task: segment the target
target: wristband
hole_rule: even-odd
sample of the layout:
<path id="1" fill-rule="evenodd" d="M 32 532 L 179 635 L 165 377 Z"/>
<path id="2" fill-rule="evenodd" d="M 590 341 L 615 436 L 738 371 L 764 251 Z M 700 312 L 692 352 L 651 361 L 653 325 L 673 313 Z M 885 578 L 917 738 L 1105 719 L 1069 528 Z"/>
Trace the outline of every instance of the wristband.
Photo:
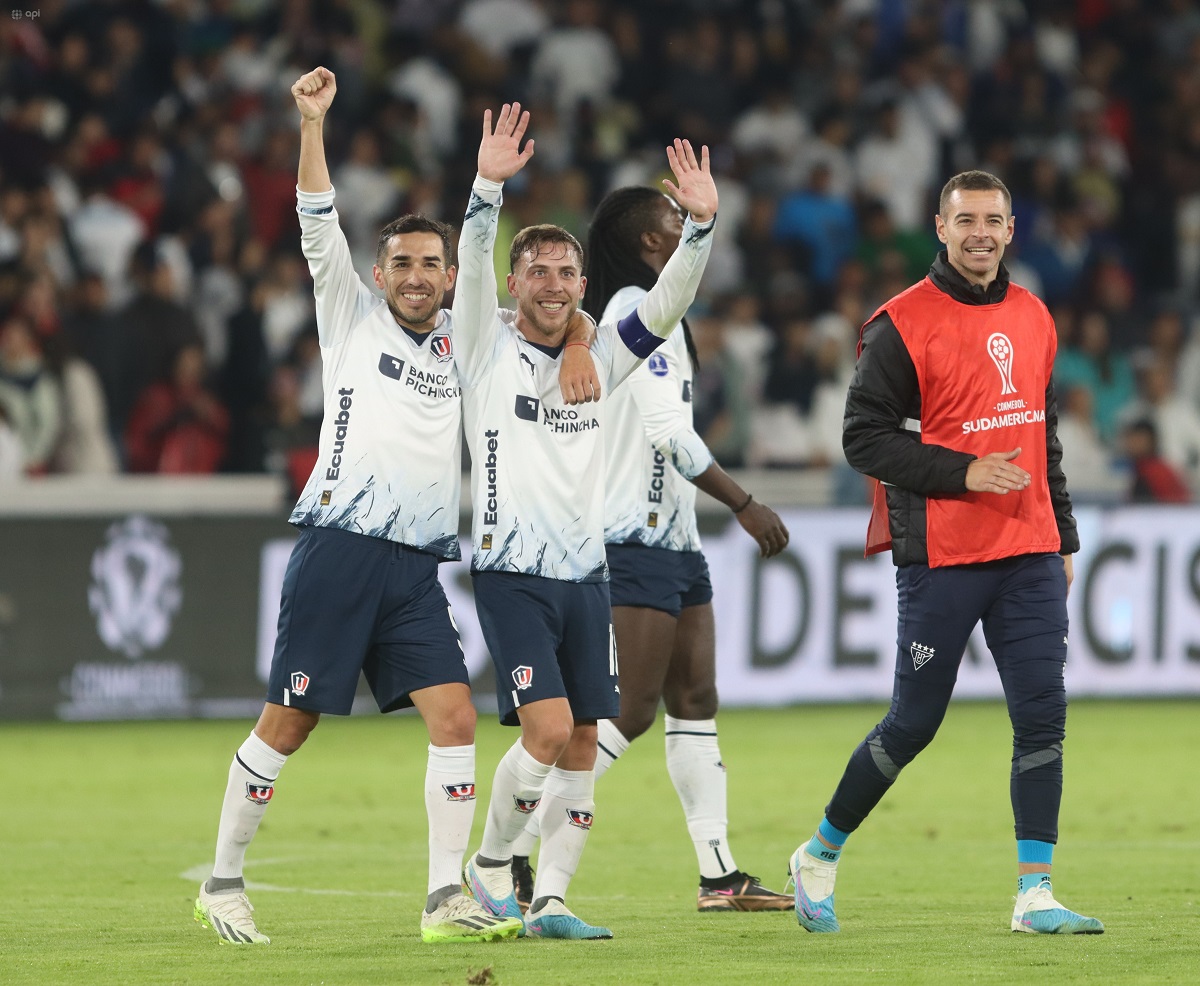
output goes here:
<path id="1" fill-rule="evenodd" d="M 580 345 L 585 347 L 590 350 L 590 344 L 585 341 L 574 341 L 567 343 L 564 347 L 564 349 L 574 345 Z"/>
<path id="2" fill-rule="evenodd" d="M 741 513 L 749 506 L 753 499 L 752 494 L 748 494 L 746 499 L 739 507 L 732 509 L 732 513 L 736 515 Z"/>

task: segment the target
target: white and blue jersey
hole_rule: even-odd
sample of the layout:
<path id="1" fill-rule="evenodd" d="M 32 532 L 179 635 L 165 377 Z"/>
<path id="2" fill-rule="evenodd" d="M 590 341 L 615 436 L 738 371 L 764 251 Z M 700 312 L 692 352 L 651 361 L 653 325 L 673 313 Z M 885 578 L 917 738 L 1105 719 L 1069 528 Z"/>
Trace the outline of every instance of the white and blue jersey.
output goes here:
<path id="1" fill-rule="evenodd" d="M 513 572 L 572 582 L 607 580 L 603 533 L 606 474 L 604 431 L 608 395 L 672 332 L 693 298 L 711 248 L 711 224 L 701 228 L 687 219 L 680 243 L 654 289 L 622 320 L 601 322 L 591 349 L 603 387 L 599 402 L 572 406 L 564 404 L 558 387 L 559 358 L 528 342 L 513 322 L 513 314 L 498 309 L 492 256 L 501 201 L 500 186 L 477 177 L 460 237 L 459 271 L 454 304 L 458 364 L 463 375 L 464 424 L 472 459 L 473 539 L 473 572 Z"/>
<path id="2" fill-rule="evenodd" d="M 674 332 L 654 354 L 610 397 L 605 440 L 609 464 L 605 500 L 605 542 L 613 545 L 631 543 L 677 551 L 700 551 L 701 545 L 695 512 L 696 489 L 691 480 L 705 471 L 715 459 L 693 427 L 692 366 L 682 330 Z M 603 315 L 603 322 L 621 319 L 646 297 L 646 289 L 630 286 L 620 290 L 609 300 Z"/>
<path id="3" fill-rule="evenodd" d="M 451 560 L 460 558 L 458 531 L 461 478 L 461 389 L 455 358 L 451 313 L 441 312 L 434 330 L 424 335 L 407 331 L 396 322 L 384 300 L 374 295 L 355 273 L 347 242 L 339 226 L 332 189 L 324 193 L 297 192 L 303 249 L 314 283 L 317 324 L 323 364 L 324 414 L 320 436 L 318 461 L 289 519 L 294 525 L 336 528 L 396 542 Z"/>

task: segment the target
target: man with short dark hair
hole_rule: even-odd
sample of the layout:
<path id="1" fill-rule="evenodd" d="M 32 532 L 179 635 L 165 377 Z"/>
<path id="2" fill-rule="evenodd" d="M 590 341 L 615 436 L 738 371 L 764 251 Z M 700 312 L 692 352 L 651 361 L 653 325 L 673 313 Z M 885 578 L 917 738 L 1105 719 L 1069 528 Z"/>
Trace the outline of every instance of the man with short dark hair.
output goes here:
<path id="1" fill-rule="evenodd" d="M 1015 229 L 1010 194 L 1000 179 L 984 171 L 968 171 L 952 177 L 942 190 L 934 228 L 945 247 L 925 278 L 883 305 L 862 328 L 858 361 L 846 402 L 843 443 L 849 464 L 878 481 L 866 552 L 891 549 L 896 571 L 899 619 L 895 683 L 890 711 L 854 751 L 814 836 L 791 857 L 797 920 L 810 932 L 838 932 L 833 885 L 842 848 L 910 761 L 933 739 L 948 706 L 969 636 L 980 621 L 999 672 L 1013 729 L 1010 789 L 1017 843 L 1018 891 L 1010 928 L 1027 933 L 1102 933 L 1104 925 L 1056 902 L 1049 882 L 1062 790 L 1062 755 L 1067 706 L 1063 676 L 1068 641 L 1067 594 L 1079 541 L 1061 462 L 1056 403 L 1051 378 L 1057 343 L 1053 322 L 1043 302 L 1011 281 L 1001 259 Z"/>
<path id="2" fill-rule="evenodd" d="M 512 245 L 507 286 L 518 304 L 515 314 L 497 309 L 492 258 L 503 182 L 519 172 L 533 154 L 533 142 L 521 147 L 530 114 L 506 103 L 492 128 L 492 111 L 486 111 L 475 180 L 460 240 L 460 277 L 453 306 L 464 384 L 464 423 L 473 459 L 473 576 L 480 623 L 494 663 L 502 723 L 521 726 L 521 735 L 497 767 L 481 849 L 467 863 L 463 881 L 492 914 L 520 918 L 510 870 L 512 844 L 544 798 L 541 862 L 525 927 L 532 936 L 575 939 L 610 938 L 612 931 L 583 922 L 565 906 L 565 896 L 593 822 L 597 721 L 620 713 L 616 654 L 613 643 L 604 541 L 605 454 L 603 393 L 582 414 L 562 405 L 556 385 L 561 357 L 575 345 L 564 338 L 567 320 L 579 307 L 585 288 L 583 249 L 565 229 L 543 225 L 522 229 Z M 693 298 L 709 253 L 718 197 L 704 148 L 699 161 L 687 141 L 676 140 L 666 153 L 677 183 L 664 183 L 691 215 L 657 285 L 624 320 L 599 326 L 590 354 L 599 367 L 605 392 L 625 379 L 673 330 Z"/>

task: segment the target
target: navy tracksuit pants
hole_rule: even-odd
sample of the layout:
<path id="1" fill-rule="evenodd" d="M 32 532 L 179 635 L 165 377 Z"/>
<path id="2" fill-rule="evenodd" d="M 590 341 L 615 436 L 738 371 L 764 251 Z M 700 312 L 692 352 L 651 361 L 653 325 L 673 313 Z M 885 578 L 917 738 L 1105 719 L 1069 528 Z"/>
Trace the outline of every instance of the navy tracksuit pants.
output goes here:
<path id="1" fill-rule="evenodd" d="M 917 563 L 898 568 L 898 648 L 891 709 L 854 752 L 825 813 L 831 825 L 852 833 L 881 799 L 901 771 L 933 739 L 946 713 L 968 639 L 979 620 L 1000 675 L 1013 731 L 1013 746 L 1010 790 L 1017 838 L 1055 843 L 1062 786 L 1062 744 L 1065 730 L 1066 700 L 1063 676 L 1067 645 L 1066 581 L 1063 562 L 1058 554 L 1036 554 L 983 563 L 936 568 Z"/>

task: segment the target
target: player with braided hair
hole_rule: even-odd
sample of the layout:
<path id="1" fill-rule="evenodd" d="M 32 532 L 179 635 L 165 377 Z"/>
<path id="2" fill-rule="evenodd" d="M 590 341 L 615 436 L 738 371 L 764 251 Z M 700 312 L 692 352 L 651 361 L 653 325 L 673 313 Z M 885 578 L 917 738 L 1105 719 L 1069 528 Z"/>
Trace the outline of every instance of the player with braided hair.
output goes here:
<path id="1" fill-rule="evenodd" d="M 665 703 L 667 767 L 682 805 L 700 869 L 699 911 L 789 911 L 793 898 L 772 891 L 738 868 L 727 842 L 726 779 L 716 731 L 715 638 L 711 584 L 698 533 L 695 506 L 697 487 L 727 506 L 766 558 L 780 553 L 788 542 L 788 531 L 772 508 L 758 502 L 722 469 L 693 427 L 691 396 L 696 357 L 686 321 L 610 398 L 606 436 L 608 471 L 605 502 L 605 543 L 611 581 L 613 624 L 620 661 L 621 714 L 617 719 L 599 721 L 596 772 L 598 778 L 655 720 L 660 699 Z M 599 203 L 589 228 L 586 309 L 600 323 L 620 319 L 635 307 L 657 281 L 683 230 L 683 215 L 674 200 L 649 187 L 616 188 Z M 531 883 L 528 858 L 538 825 L 536 817 L 514 849 L 514 879 L 520 890 Z"/>

